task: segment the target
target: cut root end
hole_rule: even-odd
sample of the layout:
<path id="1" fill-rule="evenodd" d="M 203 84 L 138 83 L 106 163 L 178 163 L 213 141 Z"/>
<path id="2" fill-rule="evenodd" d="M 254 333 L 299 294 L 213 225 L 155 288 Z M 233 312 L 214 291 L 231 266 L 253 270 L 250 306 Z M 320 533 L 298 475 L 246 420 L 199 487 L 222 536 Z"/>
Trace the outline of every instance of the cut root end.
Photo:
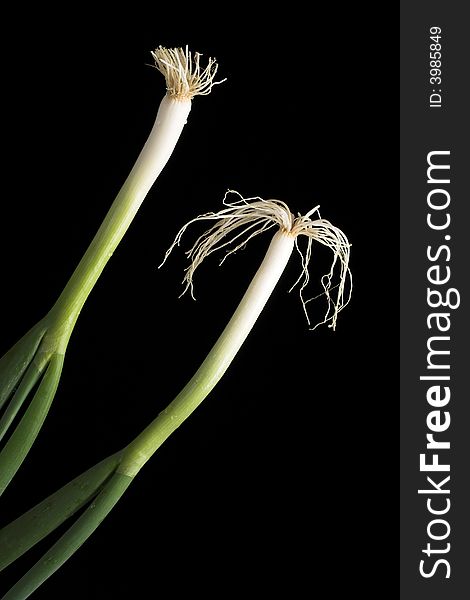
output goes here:
<path id="1" fill-rule="evenodd" d="M 213 86 L 221 83 L 226 80 L 214 81 L 218 68 L 215 59 L 209 57 L 207 66 L 203 69 L 200 64 L 201 54 L 197 52 L 193 54 L 188 50 L 188 46 L 181 48 L 168 49 L 161 46 L 151 53 L 155 61 L 155 66 L 165 77 L 167 89 L 167 93 L 170 97 L 181 100 L 189 100 L 198 95 L 206 95 L 210 93 Z"/>

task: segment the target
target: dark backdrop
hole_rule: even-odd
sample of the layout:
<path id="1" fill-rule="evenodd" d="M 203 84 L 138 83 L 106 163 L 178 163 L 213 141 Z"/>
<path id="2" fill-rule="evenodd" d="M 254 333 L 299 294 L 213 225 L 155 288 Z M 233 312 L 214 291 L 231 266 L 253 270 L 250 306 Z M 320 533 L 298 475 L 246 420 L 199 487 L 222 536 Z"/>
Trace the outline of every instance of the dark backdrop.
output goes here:
<path id="1" fill-rule="evenodd" d="M 291 4 L 280 9 L 220 4 L 216 10 L 198 4 L 190 15 L 183 7 L 167 12 L 153 5 L 133 5 L 98 16 L 94 10 L 70 6 L 65 11 L 19 14 L 2 25 L 13 35 L 11 43 L 3 42 L 3 161 L 1 263 L 2 282 L 1 353 L 48 311 L 69 277 L 131 167 L 153 123 L 165 87 L 162 76 L 146 64 L 155 45 L 188 45 L 218 59 L 225 82 L 205 98 L 195 98 L 190 118 L 174 154 L 88 300 L 71 339 L 58 394 L 33 450 L 2 500 L 1 522 L 7 522 L 98 460 L 126 444 L 172 399 L 203 359 L 230 316 L 266 250 L 270 234 L 260 237 L 219 268 L 214 258 L 201 268 L 196 281 L 197 302 L 178 298 L 185 261 L 180 249 L 160 272 L 156 268 L 179 227 L 198 213 L 219 209 L 225 189 L 286 201 L 294 212 L 305 212 L 320 203 L 322 215 L 344 230 L 352 243 L 353 300 L 340 316 L 336 333 L 325 327 L 309 332 L 297 294 L 286 292 L 299 273 L 300 261 L 294 256 L 272 299 L 227 374 L 203 405 L 157 453 L 90 541 L 36 593 L 35 598 L 81 598 L 178 597 L 187 593 L 224 598 L 231 592 L 314 598 L 321 583 L 334 598 L 341 583 L 364 596 L 376 596 L 396 573 L 391 557 L 396 528 L 391 505 L 396 494 L 390 459 L 397 387 L 397 323 L 398 211 L 396 165 L 389 160 L 395 146 L 396 122 L 391 16 L 383 12 L 370 26 L 370 9 L 360 5 L 305 8 Z M 51 543 L 47 539 L 5 573 L 2 586 L 8 587 Z M 327 251 L 317 250 L 310 270 L 316 281 L 329 266 Z M 324 307 L 320 300 L 313 311 L 320 318 Z M 197 231 L 186 236 L 187 248 Z"/>

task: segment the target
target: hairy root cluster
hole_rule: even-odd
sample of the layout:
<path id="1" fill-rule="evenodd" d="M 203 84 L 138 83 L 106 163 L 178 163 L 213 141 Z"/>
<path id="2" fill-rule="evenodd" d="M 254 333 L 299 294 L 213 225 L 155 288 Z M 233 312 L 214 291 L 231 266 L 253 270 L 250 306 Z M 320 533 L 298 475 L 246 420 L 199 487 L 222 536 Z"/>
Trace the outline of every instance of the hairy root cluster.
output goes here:
<path id="1" fill-rule="evenodd" d="M 183 295 L 189 288 L 193 297 L 193 279 L 196 270 L 207 257 L 218 250 L 225 249 L 225 254 L 220 263 L 224 262 L 227 257 L 243 247 L 254 237 L 272 228 L 276 227 L 285 234 L 295 237 L 295 246 L 301 258 L 302 269 L 300 274 L 290 291 L 298 285 L 302 304 L 309 326 L 311 326 L 307 305 L 317 297 L 304 299 L 304 291 L 310 281 L 309 266 L 311 261 L 313 241 L 315 241 L 329 248 L 334 253 L 330 271 L 321 277 L 321 282 L 327 302 L 327 308 L 323 320 L 310 328 L 314 329 L 319 325 L 329 322 L 330 327 L 335 328 L 338 314 L 350 301 L 352 289 L 352 278 L 349 266 L 350 252 L 350 245 L 346 236 L 340 229 L 321 217 L 318 205 L 304 215 L 294 216 L 286 204 L 278 200 L 266 200 L 256 197 L 246 199 L 233 190 L 229 190 L 223 200 L 224 208 L 216 213 L 212 212 L 206 213 L 191 220 L 181 228 L 171 246 L 165 254 L 164 263 L 176 245 L 180 244 L 182 237 L 189 225 L 199 221 L 216 221 L 213 225 L 198 238 L 187 254 L 190 264 L 185 270 Z M 306 248 L 301 249 L 298 240 L 303 236 L 307 238 Z M 236 195 L 237 199 L 233 201 L 228 201 L 228 195 Z M 332 298 L 333 289 L 337 291 Z"/>
<path id="2" fill-rule="evenodd" d="M 161 46 L 151 53 L 155 61 L 155 66 L 165 77 L 168 95 L 176 99 L 187 100 L 192 98 L 197 95 L 206 95 L 210 93 L 213 86 L 221 83 L 226 80 L 214 81 L 217 72 L 218 66 L 214 58 L 209 58 L 207 66 L 203 69 L 200 64 L 201 54 L 196 52 L 194 55 L 188 50 L 188 46 L 181 48 L 168 49 Z"/>

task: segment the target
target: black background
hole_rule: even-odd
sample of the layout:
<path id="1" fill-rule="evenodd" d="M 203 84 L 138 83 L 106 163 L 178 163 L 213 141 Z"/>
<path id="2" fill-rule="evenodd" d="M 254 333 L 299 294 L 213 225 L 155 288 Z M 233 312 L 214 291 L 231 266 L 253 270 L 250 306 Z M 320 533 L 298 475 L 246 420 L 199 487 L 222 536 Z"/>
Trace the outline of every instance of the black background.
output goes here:
<path id="1" fill-rule="evenodd" d="M 95 462 L 126 444 L 171 400 L 200 364 L 234 309 L 266 250 L 270 234 L 260 237 L 219 268 L 214 258 L 201 268 L 196 281 L 197 302 L 178 298 L 185 261 L 180 249 L 160 271 L 156 268 L 179 227 L 196 214 L 220 208 L 225 189 L 234 188 L 245 196 L 275 197 L 302 213 L 320 203 L 322 215 L 344 230 L 352 244 L 353 300 L 340 316 L 336 332 L 325 327 L 309 332 L 297 294 L 286 292 L 299 273 L 300 261 L 294 256 L 272 299 L 224 379 L 193 416 L 159 450 L 91 540 L 34 595 L 38 598 L 176 597 L 186 593 L 225 597 L 231 592 L 309 596 L 325 583 L 333 596 L 344 582 L 354 591 L 373 596 L 395 579 L 395 487 L 391 457 L 398 377 L 395 351 L 398 337 L 398 207 L 394 158 L 396 123 L 392 14 L 377 15 L 377 28 L 366 25 L 371 14 L 368 6 L 314 8 L 312 16 L 295 4 L 281 9 L 239 5 L 219 6 L 219 12 L 198 5 L 192 13 L 131 4 L 126 11 L 109 10 L 105 17 L 78 6 L 61 11 L 22 14 L 3 23 L 15 40 L 3 49 L 3 168 L 1 241 L 2 299 L 0 351 L 5 351 L 52 306 L 130 169 L 152 125 L 164 87 L 163 77 L 149 66 L 153 47 L 185 45 L 218 59 L 223 83 L 209 97 L 195 98 L 188 124 L 176 149 L 87 302 L 69 344 L 59 391 L 33 450 L 2 499 L 1 521 L 6 523 Z M 3 575 L 5 590 L 50 546 L 48 538 Z M 328 269 L 328 252 L 317 250 L 310 270 L 315 281 Z M 320 299 L 313 310 L 320 319 L 324 307 Z M 197 231 L 186 235 L 187 248 Z"/>

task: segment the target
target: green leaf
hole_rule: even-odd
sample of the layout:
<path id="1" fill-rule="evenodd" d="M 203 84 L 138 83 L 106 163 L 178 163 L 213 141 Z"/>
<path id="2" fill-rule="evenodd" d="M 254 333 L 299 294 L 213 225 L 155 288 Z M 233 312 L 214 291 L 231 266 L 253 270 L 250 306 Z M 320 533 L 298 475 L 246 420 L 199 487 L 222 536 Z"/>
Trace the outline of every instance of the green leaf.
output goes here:
<path id="1" fill-rule="evenodd" d="M 10 523 L 0 530 L 0 547 L 2 551 L 0 558 L 0 572 L 59 526 L 95 496 L 114 472 L 120 461 L 121 451 L 100 462 L 74 479 L 28 511 Z"/>
<path id="2" fill-rule="evenodd" d="M 21 465 L 34 442 L 40 430 L 48 412 L 58 386 L 64 359 L 64 354 L 54 354 L 51 359 L 46 371 L 36 392 L 28 408 L 6 444 L 0 454 L 0 495 L 2 494 Z"/>
<path id="3" fill-rule="evenodd" d="M 125 475 L 116 472 L 106 484 L 102 490 L 85 511 L 57 542 L 51 548 L 7 593 L 2 600 L 24 600 L 67 561 L 90 536 L 109 513 L 127 489 L 133 479 Z"/>
<path id="4" fill-rule="evenodd" d="M 34 386 L 38 381 L 42 373 L 38 370 L 33 361 L 29 366 L 26 372 L 23 376 L 20 384 L 10 401 L 5 411 L 0 420 L 0 442 L 8 430 L 18 412 Z"/>
<path id="5" fill-rule="evenodd" d="M 11 395 L 15 387 L 31 362 L 47 329 L 44 319 L 39 322 L 14 345 L 0 360 L 0 410 Z"/>

